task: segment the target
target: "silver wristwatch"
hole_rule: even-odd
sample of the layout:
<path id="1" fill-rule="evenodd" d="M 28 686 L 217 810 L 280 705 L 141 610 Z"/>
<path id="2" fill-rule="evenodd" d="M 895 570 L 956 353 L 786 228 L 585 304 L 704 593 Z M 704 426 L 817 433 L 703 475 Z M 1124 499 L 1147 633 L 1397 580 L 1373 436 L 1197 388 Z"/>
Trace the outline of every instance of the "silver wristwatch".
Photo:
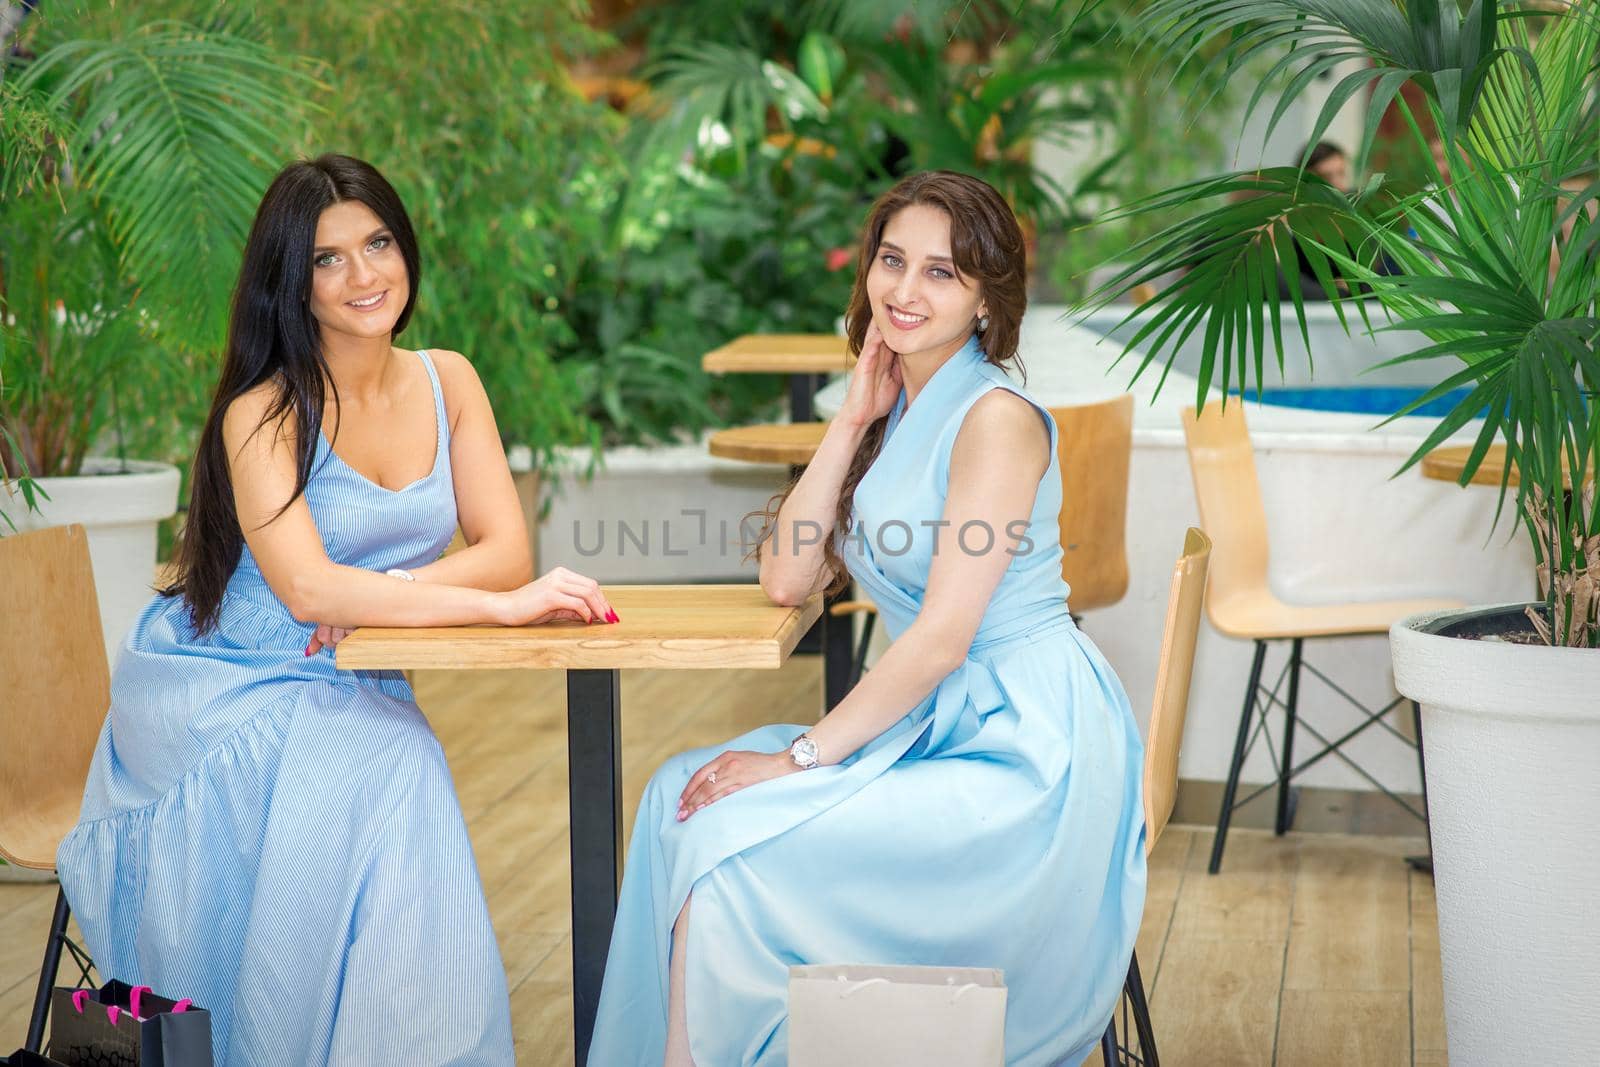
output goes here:
<path id="1" fill-rule="evenodd" d="M 803 770 L 811 769 L 817 766 L 819 762 L 819 753 L 817 743 L 807 734 L 803 734 L 794 741 L 789 751 L 790 757 L 797 767 Z"/>
<path id="2" fill-rule="evenodd" d="M 401 568 L 391 568 L 384 572 L 386 576 L 396 578 L 408 582 L 414 582 L 415 578 L 409 571 Z"/>

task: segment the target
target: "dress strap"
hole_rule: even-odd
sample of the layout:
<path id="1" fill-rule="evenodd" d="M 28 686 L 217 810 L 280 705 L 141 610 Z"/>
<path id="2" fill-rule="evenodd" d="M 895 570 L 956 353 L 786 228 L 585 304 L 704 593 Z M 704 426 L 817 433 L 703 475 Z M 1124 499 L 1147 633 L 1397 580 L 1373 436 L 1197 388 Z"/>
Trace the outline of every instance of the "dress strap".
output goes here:
<path id="1" fill-rule="evenodd" d="M 449 439 L 449 430 L 442 388 L 435 366 L 426 350 L 417 350 L 417 354 L 420 358 L 429 376 L 434 397 L 436 413 L 437 434 L 441 455 Z"/>

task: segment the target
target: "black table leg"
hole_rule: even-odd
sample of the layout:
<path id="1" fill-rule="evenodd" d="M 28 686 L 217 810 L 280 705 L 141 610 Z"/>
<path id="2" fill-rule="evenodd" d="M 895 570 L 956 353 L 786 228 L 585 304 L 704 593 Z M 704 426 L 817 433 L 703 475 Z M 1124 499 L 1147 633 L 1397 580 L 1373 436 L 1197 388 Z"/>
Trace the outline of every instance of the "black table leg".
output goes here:
<path id="1" fill-rule="evenodd" d="M 831 711 L 849 692 L 853 670 L 853 615 L 833 616 L 828 609 L 835 601 L 848 598 L 849 587 L 837 598 L 827 598 L 819 623 L 822 628 L 824 683 L 824 712 Z"/>
<path id="2" fill-rule="evenodd" d="M 825 380 L 825 376 L 808 373 L 792 374 L 789 379 L 790 397 L 790 416 L 793 423 L 809 422 L 814 420 L 813 396 L 819 387 L 819 381 Z"/>
<path id="3" fill-rule="evenodd" d="M 567 675 L 570 843 L 571 855 L 574 1042 L 576 1065 L 584 1067 L 588 1056 L 616 912 L 621 870 L 621 817 L 620 692 L 618 670 L 568 670 Z"/>

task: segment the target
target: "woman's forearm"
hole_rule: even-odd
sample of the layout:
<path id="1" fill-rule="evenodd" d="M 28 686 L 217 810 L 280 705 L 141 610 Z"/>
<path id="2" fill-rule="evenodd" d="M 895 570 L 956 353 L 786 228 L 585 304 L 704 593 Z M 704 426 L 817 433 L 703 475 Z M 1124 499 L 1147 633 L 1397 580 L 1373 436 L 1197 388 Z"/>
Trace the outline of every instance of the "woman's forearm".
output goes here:
<path id="1" fill-rule="evenodd" d="M 294 575 L 283 601 L 297 621 L 308 624 L 324 624 L 347 629 L 369 626 L 418 627 L 468 625 L 482 623 L 505 623 L 503 601 L 499 593 L 474 588 L 419 581 L 410 582 L 375 571 L 329 563 Z"/>
<path id="2" fill-rule="evenodd" d="M 411 571 L 418 582 L 472 588 L 493 592 L 508 591 L 519 587 L 534 579 L 532 557 L 525 529 L 514 534 L 488 538 L 450 553 L 431 563 Z"/>
<path id="3" fill-rule="evenodd" d="M 839 497 L 850 466 L 861 443 L 864 429 L 836 419 L 830 424 L 814 456 L 776 516 L 770 538 L 763 548 L 759 582 L 770 597 L 781 603 L 799 603 L 813 592 L 825 564 L 825 545 L 833 536 Z"/>
<path id="4" fill-rule="evenodd" d="M 833 710 L 808 732 L 816 742 L 822 764 L 838 764 L 900 720 L 930 694 L 965 658 L 953 639 L 918 628 L 915 624 L 890 646 L 875 665 Z"/>

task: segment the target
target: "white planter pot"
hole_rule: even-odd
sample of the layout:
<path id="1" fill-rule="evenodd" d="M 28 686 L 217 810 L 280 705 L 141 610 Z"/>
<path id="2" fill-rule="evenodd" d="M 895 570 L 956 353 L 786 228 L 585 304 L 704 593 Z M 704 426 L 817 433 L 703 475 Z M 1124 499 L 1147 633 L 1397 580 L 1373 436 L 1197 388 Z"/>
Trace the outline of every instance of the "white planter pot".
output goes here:
<path id="1" fill-rule="evenodd" d="M 0 508 L 22 530 L 81 523 L 86 529 L 108 657 L 112 662 L 129 628 L 151 597 L 156 561 L 158 523 L 175 513 L 180 482 L 178 468 L 164 463 L 128 461 L 125 469 L 116 459 L 90 458 L 79 476 L 36 479 L 51 499 L 40 501 L 40 513 L 28 513 L 19 497 L 0 496 Z"/>
<path id="2" fill-rule="evenodd" d="M 1390 630 L 1396 687 L 1422 707 L 1450 1062 L 1466 1067 L 1527 1061 L 1528 1055 L 1547 1063 L 1590 1063 L 1600 1045 L 1600 1013 L 1594 1002 L 1600 983 L 1600 850 L 1593 845 L 1600 816 L 1600 651 L 1523 645 L 1438 635 L 1449 625 L 1520 607 L 1424 614 L 1401 621 Z"/>

